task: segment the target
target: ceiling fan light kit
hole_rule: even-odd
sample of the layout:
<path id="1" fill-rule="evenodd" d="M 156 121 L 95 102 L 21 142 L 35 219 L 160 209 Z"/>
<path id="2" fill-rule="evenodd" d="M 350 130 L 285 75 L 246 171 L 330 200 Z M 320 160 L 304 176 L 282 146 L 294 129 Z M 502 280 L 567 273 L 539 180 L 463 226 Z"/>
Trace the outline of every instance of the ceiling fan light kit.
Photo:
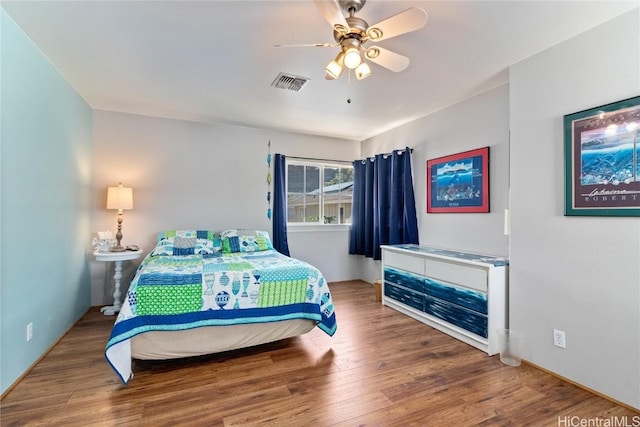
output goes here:
<path id="1" fill-rule="evenodd" d="M 335 60 L 331 61 L 325 68 L 327 79 L 335 79 L 339 78 L 343 71 L 343 65 L 344 53 L 340 52 Z"/>
<path id="2" fill-rule="evenodd" d="M 351 47 L 346 50 L 344 56 L 344 65 L 350 69 L 354 69 L 358 67 L 361 63 L 362 59 L 359 52 L 356 48 Z"/>
<path id="3" fill-rule="evenodd" d="M 372 74 L 369 66 L 364 60 L 365 58 L 376 64 L 395 72 L 402 71 L 408 67 L 410 61 L 407 57 L 377 46 L 367 48 L 362 46 L 369 41 L 381 41 L 423 28 L 426 24 L 428 17 L 427 13 L 419 8 L 410 8 L 371 26 L 361 18 L 354 16 L 365 4 L 367 0 L 313 0 L 326 20 L 332 25 L 335 44 L 329 43 L 317 43 L 309 46 L 322 47 L 332 47 L 338 45 L 341 50 L 336 58 L 325 67 L 326 79 L 331 80 L 337 79 L 342 75 L 344 67 L 354 71 L 357 79 L 361 80 Z"/>
<path id="4" fill-rule="evenodd" d="M 361 80 L 367 77 L 371 74 L 371 70 L 370 68 L 366 62 L 362 62 L 355 70 L 355 73 L 357 80 Z"/>

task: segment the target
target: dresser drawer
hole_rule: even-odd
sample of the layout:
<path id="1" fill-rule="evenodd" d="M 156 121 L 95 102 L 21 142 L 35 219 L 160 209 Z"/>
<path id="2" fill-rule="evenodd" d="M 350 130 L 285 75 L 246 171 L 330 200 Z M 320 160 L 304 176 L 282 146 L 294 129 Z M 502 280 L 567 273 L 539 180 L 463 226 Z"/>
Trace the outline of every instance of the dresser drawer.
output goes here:
<path id="1" fill-rule="evenodd" d="M 488 285 L 488 277 L 486 268 L 477 267 L 470 265 L 465 265 L 455 262 L 450 262 L 431 259 L 425 259 L 425 275 L 446 282 L 481 291 L 487 293 Z"/>
<path id="2" fill-rule="evenodd" d="M 473 290 L 461 288 L 444 283 L 431 278 L 425 278 L 425 293 L 429 296 L 461 306 L 485 315 L 488 313 L 487 294 Z"/>
<path id="3" fill-rule="evenodd" d="M 409 288 L 417 292 L 424 293 L 424 284 L 425 280 L 423 276 L 419 276 L 415 274 L 389 267 L 385 267 L 384 272 L 384 281 L 392 284 L 399 285 L 404 287 Z"/>
<path id="4" fill-rule="evenodd" d="M 488 317 L 476 312 L 429 296 L 425 296 L 425 312 L 482 337 L 488 338 Z"/>
<path id="5" fill-rule="evenodd" d="M 425 275 L 425 259 L 422 257 L 389 251 L 384 251 L 383 254 L 384 259 L 383 260 L 384 265 L 421 275 Z"/>
<path id="6" fill-rule="evenodd" d="M 384 293 L 385 297 L 388 297 L 398 301 L 408 306 L 412 307 L 421 311 L 424 311 L 424 294 L 420 294 L 411 290 L 390 284 L 385 281 L 384 288 Z"/>

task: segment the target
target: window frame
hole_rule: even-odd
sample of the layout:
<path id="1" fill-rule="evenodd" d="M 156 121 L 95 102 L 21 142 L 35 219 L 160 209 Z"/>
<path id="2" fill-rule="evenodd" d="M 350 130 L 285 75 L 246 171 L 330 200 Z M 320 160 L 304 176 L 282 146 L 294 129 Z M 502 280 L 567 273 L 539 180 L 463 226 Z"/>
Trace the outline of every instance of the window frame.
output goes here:
<path id="1" fill-rule="evenodd" d="M 351 162 L 343 161 L 319 160 L 299 158 L 286 158 L 285 165 L 285 186 L 287 206 L 287 228 L 292 229 L 299 228 L 308 231 L 316 226 L 319 231 L 330 228 L 336 231 L 342 229 L 349 229 L 351 226 L 351 222 L 347 223 L 324 223 L 325 203 L 324 182 L 325 172 L 325 168 L 332 169 L 349 169 L 353 170 L 353 166 Z M 294 166 L 317 167 L 319 170 L 319 213 L 317 222 L 289 222 L 289 166 Z M 348 203 L 352 207 L 353 199 L 353 194 L 352 193 Z M 349 212 L 349 217 L 351 216 L 351 212 Z M 320 221 L 321 217 L 324 220 Z"/>

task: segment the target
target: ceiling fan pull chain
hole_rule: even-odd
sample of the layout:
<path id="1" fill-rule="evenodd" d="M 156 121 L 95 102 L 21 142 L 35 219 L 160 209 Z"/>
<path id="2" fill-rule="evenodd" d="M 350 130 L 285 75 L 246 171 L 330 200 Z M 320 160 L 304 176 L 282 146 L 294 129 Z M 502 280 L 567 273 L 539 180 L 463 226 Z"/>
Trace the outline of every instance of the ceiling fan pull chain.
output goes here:
<path id="1" fill-rule="evenodd" d="M 347 103 L 350 104 L 351 104 L 351 100 L 352 101 L 350 96 L 351 86 L 351 71 L 353 70 L 348 70 L 348 94 Z"/>

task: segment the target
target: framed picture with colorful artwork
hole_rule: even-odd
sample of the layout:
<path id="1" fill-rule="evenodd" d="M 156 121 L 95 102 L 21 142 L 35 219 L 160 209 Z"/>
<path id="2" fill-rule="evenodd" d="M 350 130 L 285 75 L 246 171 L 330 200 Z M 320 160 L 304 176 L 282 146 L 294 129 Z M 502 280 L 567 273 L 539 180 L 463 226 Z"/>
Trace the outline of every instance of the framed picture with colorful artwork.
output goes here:
<path id="1" fill-rule="evenodd" d="M 428 160 L 426 166 L 427 209 L 427 213 L 489 213 L 489 147 L 481 148 Z"/>
<path id="2" fill-rule="evenodd" d="M 640 116 L 640 96 L 604 105 L 564 116 L 565 180 L 565 216 L 640 216 L 640 170 L 639 166 L 640 150 L 639 138 Z"/>

